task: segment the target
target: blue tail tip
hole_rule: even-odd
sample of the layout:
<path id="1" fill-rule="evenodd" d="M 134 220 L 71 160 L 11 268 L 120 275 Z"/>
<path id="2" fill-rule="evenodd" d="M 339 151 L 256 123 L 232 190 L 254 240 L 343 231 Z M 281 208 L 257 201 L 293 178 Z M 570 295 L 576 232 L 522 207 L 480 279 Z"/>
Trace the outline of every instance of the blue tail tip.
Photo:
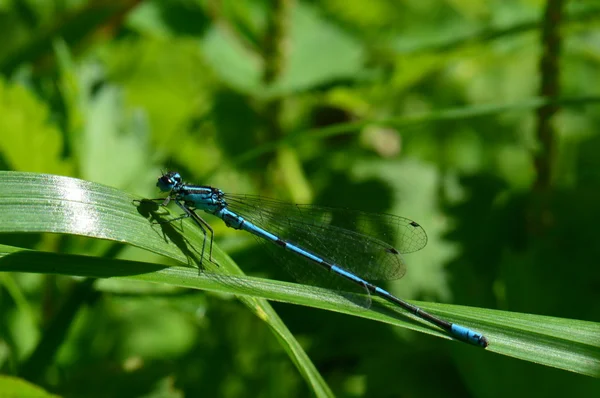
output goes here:
<path id="1" fill-rule="evenodd" d="M 480 333 L 475 332 L 470 329 L 464 327 L 456 324 L 452 324 L 451 331 L 454 335 L 461 339 L 470 343 L 476 345 L 486 348 L 489 344 L 487 338 Z"/>
<path id="2" fill-rule="evenodd" d="M 484 348 L 488 347 L 489 344 L 488 341 L 486 337 L 480 334 L 479 333 L 478 339 L 477 337 L 475 343 L 480 346 Z"/>

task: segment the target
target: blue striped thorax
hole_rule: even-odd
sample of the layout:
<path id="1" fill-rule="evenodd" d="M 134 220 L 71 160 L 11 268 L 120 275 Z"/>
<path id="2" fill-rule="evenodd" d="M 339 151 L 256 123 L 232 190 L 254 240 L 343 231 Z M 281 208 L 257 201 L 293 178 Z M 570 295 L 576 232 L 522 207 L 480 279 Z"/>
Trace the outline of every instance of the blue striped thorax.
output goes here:
<path id="1" fill-rule="evenodd" d="M 224 196 L 224 192 L 219 189 L 213 187 L 188 184 L 183 183 L 181 176 L 178 172 L 168 172 L 159 178 L 156 185 L 162 192 L 170 192 L 170 196 L 177 201 L 183 201 L 187 206 L 214 214 L 227 206 Z"/>

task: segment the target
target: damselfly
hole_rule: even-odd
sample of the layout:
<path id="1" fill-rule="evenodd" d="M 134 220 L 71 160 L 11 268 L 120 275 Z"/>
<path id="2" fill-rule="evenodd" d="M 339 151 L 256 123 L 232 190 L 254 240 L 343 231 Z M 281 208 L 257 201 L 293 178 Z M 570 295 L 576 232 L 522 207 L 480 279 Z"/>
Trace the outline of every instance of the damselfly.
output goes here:
<path id="1" fill-rule="evenodd" d="M 179 217 L 169 220 L 170 222 L 187 217 L 192 218 L 204 233 L 205 241 L 210 233 L 209 256 L 212 262 L 213 229 L 194 210 L 201 210 L 221 218 L 228 227 L 247 231 L 255 236 L 268 247 L 298 281 L 343 290 L 349 285 L 356 287 L 368 297 L 363 306 L 370 305 L 369 294 L 375 294 L 397 305 L 446 331 L 455 337 L 476 345 L 487 347 L 487 339 L 480 333 L 430 314 L 418 307 L 402 300 L 368 281 L 399 279 L 405 274 L 406 267 L 401 253 L 410 253 L 421 249 L 427 244 L 427 235 L 419 224 L 411 220 L 397 216 L 307 205 L 296 205 L 256 196 L 226 194 L 218 188 L 184 183 L 178 172 L 167 172 L 158 179 L 157 185 L 161 191 L 170 193 L 166 198 L 154 199 L 166 206 L 172 200 L 185 212 Z"/>

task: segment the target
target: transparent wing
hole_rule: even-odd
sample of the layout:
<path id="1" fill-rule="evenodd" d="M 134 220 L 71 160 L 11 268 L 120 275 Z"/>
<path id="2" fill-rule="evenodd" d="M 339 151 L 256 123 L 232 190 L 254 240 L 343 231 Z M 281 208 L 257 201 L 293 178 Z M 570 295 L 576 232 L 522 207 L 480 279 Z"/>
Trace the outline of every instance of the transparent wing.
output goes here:
<path id="1" fill-rule="evenodd" d="M 267 252 L 280 263 L 292 277 L 297 281 L 304 284 L 322 287 L 334 290 L 341 294 L 345 299 L 361 307 L 370 308 L 371 302 L 370 294 L 366 287 L 359 285 L 348 280 L 333 272 L 328 272 L 321 266 L 308 259 L 290 251 L 284 249 L 264 239 L 254 236 L 255 240 L 264 247 Z M 359 296 L 347 294 L 344 292 L 360 294 Z"/>
<path id="2" fill-rule="evenodd" d="M 427 235 L 420 225 L 413 221 L 399 216 L 364 212 L 345 209 L 292 204 L 262 197 L 247 195 L 225 195 L 230 210 L 239 214 L 249 221 L 280 237 L 353 273 L 362 278 L 372 280 L 381 280 L 400 279 L 405 273 L 405 264 L 401 254 L 419 250 L 426 245 Z M 301 270 L 293 269 L 297 260 L 286 260 L 286 267 L 291 274 L 299 280 L 323 286 L 324 273 L 318 265 L 313 265 L 314 270 L 303 266 Z M 283 250 L 272 253 L 277 257 L 288 256 L 301 257 Z M 343 279 L 336 275 L 327 279 Z M 311 275 L 304 275 L 307 271 Z M 273 247 L 268 247 L 271 252 Z"/>

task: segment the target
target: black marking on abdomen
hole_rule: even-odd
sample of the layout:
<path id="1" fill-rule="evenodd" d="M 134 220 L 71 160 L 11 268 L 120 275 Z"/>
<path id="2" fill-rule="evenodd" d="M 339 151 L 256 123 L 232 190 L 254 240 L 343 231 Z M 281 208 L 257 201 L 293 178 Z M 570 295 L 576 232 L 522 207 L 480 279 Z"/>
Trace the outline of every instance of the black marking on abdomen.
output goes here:
<path id="1" fill-rule="evenodd" d="M 278 239 L 274 242 L 274 243 L 284 248 L 286 248 L 288 244 L 284 240 Z"/>

